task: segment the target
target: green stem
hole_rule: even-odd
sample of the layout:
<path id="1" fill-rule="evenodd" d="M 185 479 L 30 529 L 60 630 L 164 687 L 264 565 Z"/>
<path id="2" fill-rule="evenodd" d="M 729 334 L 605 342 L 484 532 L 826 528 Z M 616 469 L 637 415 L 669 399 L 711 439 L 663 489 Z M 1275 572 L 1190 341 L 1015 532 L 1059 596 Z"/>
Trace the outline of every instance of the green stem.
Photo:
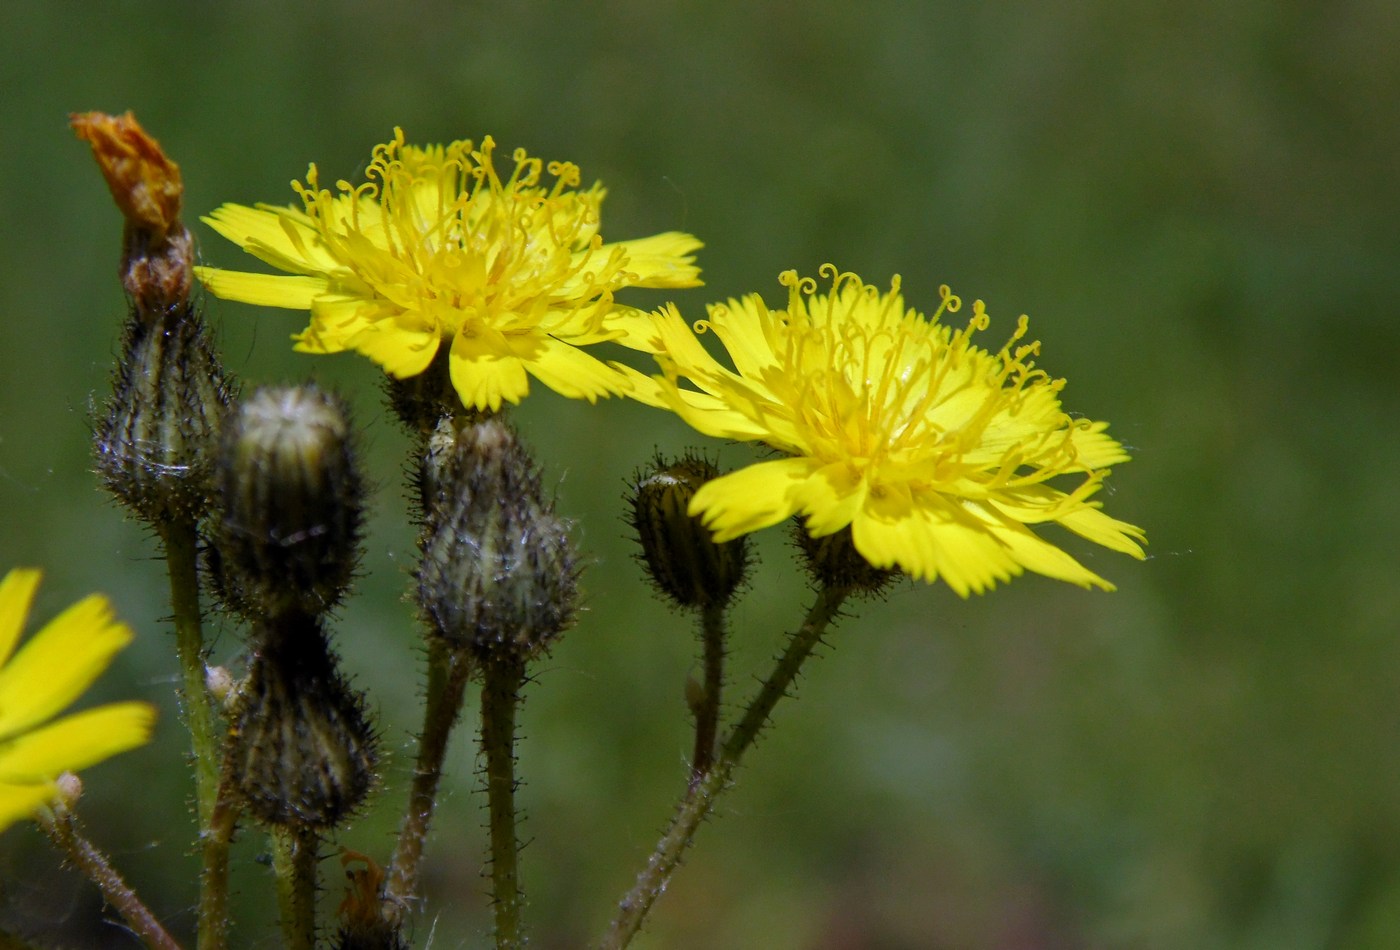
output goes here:
<path id="1" fill-rule="evenodd" d="M 418 896 L 421 859 L 432 816 L 450 734 L 459 717 L 471 668 L 470 658 L 466 653 L 449 648 L 437 638 L 430 638 L 428 680 L 423 724 L 414 776 L 406 809 L 384 893 L 382 912 L 385 919 L 394 924 L 400 923 L 408 907 Z"/>
<path id="2" fill-rule="evenodd" d="M 726 630 L 724 605 L 707 604 L 702 610 L 702 621 L 703 683 L 699 702 L 694 709 L 696 735 L 689 788 L 694 789 L 709 770 L 714 758 L 723 686 Z"/>
<path id="3" fill-rule="evenodd" d="M 282 934 L 285 950 L 314 950 L 316 922 L 315 911 L 317 850 L 318 840 L 316 832 L 288 826 L 273 829 L 271 834 L 273 846 L 273 867 L 275 875 Z"/>
<path id="4" fill-rule="evenodd" d="M 230 784 L 231 765 L 226 754 L 223 770 L 224 779 L 220 786 L 215 807 L 208 826 L 201 833 L 201 858 L 200 899 L 197 928 L 197 945 L 200 950 L 223 950 L 227 945 L 227 935 L 230 918 L 228 899 L 229 856 L 231 843 L 240 809 L 235 802 Z"/>
<path id="5" fill-rule="evenodd" d="M 77 868 L 98 887 L 105 901 L 117 910 L 127 924 L 146 946 L 155 950 L 179 950 L 179 946 L 97 847 L 78 831 L 75 819 L 66 806 L 56 803 L 50 816 L 41 812 L 38 820 L 41 828 L 54 844 L 66 853 Z"/>
<path id="6" fill-rule="evenodd" d="M 627 946 L 639 930 L 651 908 L 664 890 L 700 825 L 711 812 L 718 797 L 729 787 L 732 774 L 767 722 L 778 701 L 787 693 L 849 592 L 849 588 L 823 588 L 802 625 L 791 637 L 787 647 L 741 719 L 723 743 L 714 765 L 704 777 L 682 800 L 667 830 L 660 840 L 633 887 L 619 903 L 618 911 L 599 946 L 603 950 L 618 950 Z"/>
<path id="7" fill-rule="evenodd" d="M 197 534 L 195 521 L 182 519 L 158 525 L 166 555 L 177 649 L 182 672 L 182 690 L 185 720 L 191 736 L 195 766 L 196 802 L 201 831 L 208 828 L 217 799 L 219 750 L 215 737 L 214 714 L 206 684 L 197 557 Z"/>
<path id="8" fill-rule="evenodd" d="M 518 840 L 516 834 L 514 755 L 515 717 L 524 676 L 524 661 L 511 659 L 489 661 L 483 665 L 481 740 L 486 762 L 493 908 L 495 919 L 495 945 L 498 950 L 514 950 L 524 945 L 521 917 L 522 897 L 518 877 Z"/>

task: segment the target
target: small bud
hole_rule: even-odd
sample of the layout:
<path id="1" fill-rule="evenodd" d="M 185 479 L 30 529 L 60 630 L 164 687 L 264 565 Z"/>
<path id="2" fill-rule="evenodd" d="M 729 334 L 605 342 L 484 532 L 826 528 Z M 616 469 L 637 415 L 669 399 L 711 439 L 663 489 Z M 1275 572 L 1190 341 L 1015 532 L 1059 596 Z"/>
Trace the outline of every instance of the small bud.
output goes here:
<path id="1" fill-rule="evenodd" d="M 83 792 L 83 783 L 78 775 L 70 771 L 65 771 L 57 777 L 55 784 L 55 803 L 69 809 L 75 805 L 81 797 Z"/>
<path id="2" fill-rule="evenodd" d="M 205 687 L 213 699 L 226 709 L 236 700 L 239 685 L 227 667 L 219 666 L 205 666 Z"/>
<path id="3" fill-rule="evenodd" d="M 877 595 L 898 575 L 900 571 L 875 568 L 856 549 L 848 527 L 829 535 L 813 538 L 798 521 L 793 521 L 793 531 L 796 543 L 804 555 L 809 573 L 820 587 L 834 589 L 848 589 L 855 593 Z"/>
<path id="4" fill-rule="evenodd" d="M 240 693 L 230 735 L 233 780 L 250 813 L 266 824 L 320 830 L 338 826 L 363 802 L 374 781 L 377 739 L 365 716 L 363 695 L 349 688 L 340 673 L 317 619 L 303 615 L 285 615 L 276 621 L 276 629 L 265 627 L 257 633 L 259 644 L 246 687 Z"/>
<path id="5" fill-rule="evenodd" d="M 720 475 L 716 467 L 702 456 L 691 454 L 671 463 L 658 456 L 649 468 L 635 477 L 631 500 L 633 526 L 642 549 L 640 559 L 658 590 L 683 608 L 726 605 L 745 580 L 748 564 L 746 536 L 716 544 L 709 529 L 687 513 L 691 499 L 704 483 Z"/>
<path id="6" fill-rule="evenodd" d="M 270 616 L 289 609 L 318 615 L 336 605 L 346 591 L 357 562 L 363 511 L 363 484 L 344 407 L 340 400 L 310 384 L 298 387 L 266 387 L 255 392 L 231 416 L 223 434 L 217 472 L 220 517 L 213 531 L 211 565 L 219 592 L 230 607 L 251 618 Z"/>
<path id="7" fill-rule="evenodd" d="M 576 608 L 578 569 L 566 525 L 542 498 L 539 479 L 531 458 L 510 427 L 494 415 L 474 422 L 444 418 L 430 439 L 420 475 L 424 524 L 420 544 L 422 556 L 418 573 L 419 602 L 435 633 L 454 647 L 469 649 L 477 659 L 525 660 L 536 654 L 573 622 Z"/>
<path id="8" fill-rule="evenodd" d="M 94 427 L 95 466 L 106 487 L 147 524 L 160 525 L 173 520 L 196 520 L 207 511 L 212 493 L 212 469 L 218 430 L 231 398 L 231 388 L 225 377 L 205 324 L 195 306 L 189 304 L 145 318 L 134 316 L 126 326 L 122 355 L 113 375 L 113 393 Z"/>

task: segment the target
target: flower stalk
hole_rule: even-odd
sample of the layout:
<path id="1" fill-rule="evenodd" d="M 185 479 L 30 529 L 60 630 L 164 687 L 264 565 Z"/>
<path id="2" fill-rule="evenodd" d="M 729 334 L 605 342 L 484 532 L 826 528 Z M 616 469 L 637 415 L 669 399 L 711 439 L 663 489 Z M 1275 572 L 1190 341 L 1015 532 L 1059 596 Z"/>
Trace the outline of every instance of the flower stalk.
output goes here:
<path id="1" fill-rule="evenodd" d="M 518 873 L 519 842 L 516 831 L 517 816 L 514 793 L 516 789 L 514 741 L 516 713 L 525 673 L 524 661 L 512 655 L 489 660 L 483 664 L 481 743 L 486 762 L 485 775 L 488 799 L 492 899 L 495 925 L 495 945 L 498 950 L 513 950 L 524 945 L 522 918 L 522 896 Z"/>
<path id="2" fill-rule="evenodd" d="M 459 718 L 472 665 L 469 655 L 436 639 L 429 639 L 428 679 L 423 729 L 419 737 L 418 755 L 405 813 L 400 829 L 392 864 L 384 890 L 381 915 L 392 923 L 401 923 L 406 911 L 418 897 L 421 861 L 436 802 L 436 797 L 450 735 Z"/>
<path id="3" fill-rule="evenodd" d="M 40 827 L 53 844 L 66 854 L 78 869 L 99 888 L 105 901 L 113 907 L 132 930 L 150 950 L 180 950 L 179 946 L 149 909 L 100 850 L 78 830 L 76 819 L 66 804 L 57 801 L 50 811 L 39 813 Z"/>
<path id="4" fill-rule="evenodd" d="M 602 950 L 618 950 L 629 945 L 667 885 L 703 821 L 711 813 L 719 796 L 730 786 L 733 773 L 767 723 L 778 702 L 789 692 L 809 656 L 813 653 L 850 590 L 827 587 L 820 590 L 802 625 L 791 636 L 787 646 L 741 718 L 722 744 L 715 763 L 699 783 L 687 793 L 632 888 L 622 899 L 608 930 L 598 946 Z"/>

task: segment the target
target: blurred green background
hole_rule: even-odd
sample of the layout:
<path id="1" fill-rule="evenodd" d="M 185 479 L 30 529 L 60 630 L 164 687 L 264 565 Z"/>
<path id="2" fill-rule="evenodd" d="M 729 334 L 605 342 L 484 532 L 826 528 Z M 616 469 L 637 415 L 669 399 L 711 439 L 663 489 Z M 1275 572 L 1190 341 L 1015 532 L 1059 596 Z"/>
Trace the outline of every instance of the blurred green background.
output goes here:
<path id="1" fill-rule="evenodd" d="M 36 620 L 93 590 L 108 591 L 140 634 L 95 695 L 150 698 L 164 710 L 156 744 L 88 771 L 84 812 L 93 835 L 182 937 L 192 928 L 194 861 L 163 572 L 152 539 L 97 491 L 89 471 L 89 405 L 103 396 L 125 306 L 115 276 L 121 223 L 87 150 L 65 127 L 70 110 L 134 111 L 184 169 L 189 220 L 225 201 L 291 201 L 288 182 L 315 160 L 328 178 L 353 177 L 397 124 L 417 143 L 493 134 L 503 146 L 574 161 L 609 187 L 604 233 L 618 239 L 683 228 L 704 239 L 705 288 L 676 295 L 684 308 L 758 289 L 779 300 L 778 271 L 835 262 L 881 284 L 900 272 L 911 304 L 931 308 L 940 282 L 988 302 L 997 343 L 1025 311 L 1070 409 L 1107 420 L 1136 456 L 1109 480 L 1108 511 L 1149 530 L 1147 563 L 1065 542 L 1120 590 L 1095 594 L 1032 576 L 965 603 L 941 586 L 904 584 L 842 623 L 709 825 L 638 945 L 659 948 L 1283 948 L 1400 946 L 1400 585 L 1397 581 L 1400 241 L 1400 8 L 1385 0 L 1326 3 L 1084 0 L 1062 4 L 907 2 L 524 3 L 10 3 L 0 15 L 4 174 L 0 181 L 0 564 L 46 568 Z M 632 404 L 574 405 L 539 387 L 518 415 L 590 560 L 584 620 L 537 669 L 523 715 L 524 863 L 534 946 L 579 947 L 599 932 L 666 821 L 689 753 L 682 684 L 695 663 L 690 620 L 670 614 L 641 584 L 621 515 L 624 479 L 655 450 L 702 444 L 674 419 Z M 247 384 L 315 376 L 356 403 L 377 492 L 362 584 L 337 625 L 344 662 L 380 713 L 388 760 L 375 806 L 333 843 L 386 857 L 409 771 L 422 657 L 404 596 L 415 550 L 401 488 L 406 440 L 379 408 L 377 372 L 366 360 L 291 354 L 300 315 L 210 301 L 228 364 Z M 489 926 L 481 869 L 483 814 L 468 729 L 451 757 L 416 945 L 484 947 Z M 0 925 L 81 948 L 134 944 L 27 825 L 0 838 Z M 732 700 L 739 702 L 808 597 L 781 531 L 768 531 L 753 594 L 735 611 Z M 239 846 L 240 947 L 277 945 L 264 845 L 251 831 Z M 197 224 L 206 261 L 241 268 L 250 260 Z M 214 659 L 238 663 L 240 631 L 216 619 Z M 326 860 L 326 908 L 340 900 L 339 867 Z"/>

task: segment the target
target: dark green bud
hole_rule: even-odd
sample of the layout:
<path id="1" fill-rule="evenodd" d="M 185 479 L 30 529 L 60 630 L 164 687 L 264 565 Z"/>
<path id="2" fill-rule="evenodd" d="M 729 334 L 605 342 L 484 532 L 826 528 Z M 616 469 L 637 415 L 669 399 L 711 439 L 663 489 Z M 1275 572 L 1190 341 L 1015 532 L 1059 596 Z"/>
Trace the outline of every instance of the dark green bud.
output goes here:
<path id="1" fill-rule="evenodd" d="M 640 560 L 659 592 L 684 608 L 722 606 L 730 601 L 746 578 L 748 563 L 746 535 L 720 544 L 713 541 L 712 532 L 688 512 L 689 503 L 701 486 L 721 474 L 713 464 L 700 455 L 689 454 L 673 462 L 658 456 L 649 468 L 637 474 L 630 495 L 632 524 L 642 549 Z"/>
<path id="2" fill-rule="evenodd" d="M 417 576 L 419 603 L 434 632 L 454 648 L 465 649 L 481 660 L 525 660 L 538 653 L 573 622 L 576 610 L 578 568 L 566 525 L 543 498 L 536 466 L 512 429 L 497 416 L 474 420 L 443 419 L 429 440 L 419 476 L 423 515 L 422 556 Z"/>
<path id="3" fill-rule="evenodd" d="M 197 306 L 188 302 L 164 310 L 133 312 L 126 325 L 120 358 L 113 375 L 113 392 L 102 415 L 95 421 L 94 441 L 96 469 L 106 487 L 138 517 L 157 527 L 173 520 L 198 520 L 208 509 L 213 490 L 213 464 L 219 427 L 233 395 Z"/>
<path id="4" fill-rule="evenodd" d="M 377 738 L 365 715 L 363 695 L 351 689 L 339 672 L 318 618 L 302 614 L 286 614 L 257 630 L 257 646 L 248 680 L 240 692 L 230 731 L 231 777 L 248 811 L 263 823 L 319 831 L 340 825 L 362 804 L 375 780 Z"/>
<path id="5" fill-rule="evenodd" d="M 859 553 L 854 544 L 849 527 L 823 537 L 812 537 L 798 521 L 794 520 L 793 531 L 796 542 L 804 556 L 808 572 L 819 587 L 833 589 L 847 589 L 856 594 L 877 595 L 901 572 L 874 567 Z"/>
<path id="6" fill-rule="evenodd" d="M 463 413 L 461 398 L 457 393 L 450 376 L 449 347 L 442 347 L 424 372 L 401 378 L 386 373 L 384 386 L 390 409 L 409 430 L 424 437 L 430 436 L 444 415 Z"/>
<path id="7" fill-rule="evenodd" d="M 346 409 L 338 398 L 310 384 L 297 387 L 262 387 L 241 404 L 225 426 L 218 463 L 219 518 L 211 533 L 211 567 L 220 595 L 230 607 L 249 617 L 266 617 L 289 609 L 319 615 L 337 604 L 346 591 L 358 561 L 364 489 Z"/>

